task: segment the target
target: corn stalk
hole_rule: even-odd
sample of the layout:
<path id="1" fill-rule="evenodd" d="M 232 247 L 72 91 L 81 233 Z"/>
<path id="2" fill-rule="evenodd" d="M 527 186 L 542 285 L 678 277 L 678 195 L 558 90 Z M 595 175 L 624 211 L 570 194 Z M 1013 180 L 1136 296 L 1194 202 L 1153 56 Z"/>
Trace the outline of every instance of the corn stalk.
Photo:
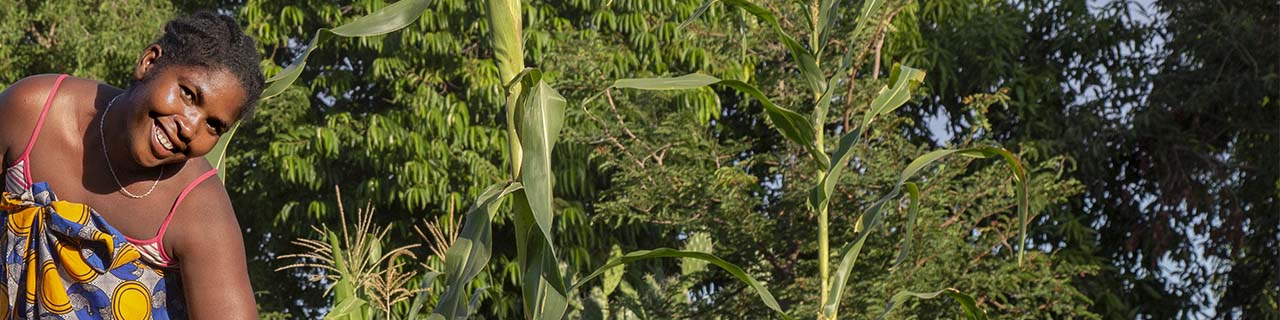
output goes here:
<path id="1" fill-rule="evenodd" d="M 805 14 L 810 26 L 809 47 L 804 47 L 783 29 L 776 15 L 770 10 L 745 0 L 709 0 L 683 24 L 688 25 L 717 1 L 745 11 L 765 22 L 788 51 L 813 99 L 813 111 L 807 117 L 773 102 L 753 85 L 735 80 L 723 80 L 703 74 L 692 74 L 670 78 L 624 79 L 616 81 L 610 88 L 645 90 L 688 90 L 719 84 L 756 100 L 764 107 L 765 117 L 785 139 L 802 147 L 816 167 L 819 183 L 810 190 L 808 205 L 818 217 L 819 312 L 815 317 L 820 320 L 838 319 L 839 304 L 851 271 L 866 240 L 881 223 L 887 203 L 897 203 L 902 187 L 906 186 L 909 192 L 908 199 L 914 213 L 919 201 L 918 187 L 906 182 L 944 156 L 957 155 L 982 158 L 999 156 L 1005 159 L 1017 185 L 1020 231 L 1017 259 L 1021 264 L 1025 241 L 1025 224 L 1028 207 L 1026 173 L 1016 156 L 1002 148 L 994 147 L 937 150 L 916 158 L 900 174 L 897 182 L 888 193 L 880 197 L 857 218 L 855 240 L 842 246 L 840 250 L 840 263 L 833 273 L 830 258 L 829 206 L 837 183 L 855 154 L 868 128 L 878 117 L 892 112 L 910 100 L 913 91 L 924 79 L 925 71 L 896 65 L 891 70 L 888 84 L 882 86 L 870 104 L 856 130 L 845 128 L 845 133 L 836 139 L 835 149 L 828 155 L 824 141 L 826 120 L 837 78 L 853 68 L 855 47 L 848 49 L 842 56 L 837 74 L 828 78 L 821 70 L 821 57 L 832 27 L 832 18 L 838 8 L 835 0 L 814 0 Z M 601 274 L 604 270 L 642 259 L 662 257 L 681 257 L 707 260 L 728 271 L 756 291 L 764 303 L 785 319 L 790 317 L 778 305 L 766 288 L 750 277 L 741 274 L 741 268 L 710 255 L 661 248 L 634 252 L 612 259 L 598 270 L 578 282 L 575 288 Z M 893 297 L 885 312 L 903 300 L 912 297 L 924 299 L 946 296 L 960 303 L 969 319 L 985 319 L 985 313 L 977 308 L 972 298 L 953 288 L 930 293 L 901 292 Z M 854 43 L 866 33 L 869 23 L 880 19 L 886 0 L 864 0 L 850 42 Z M 910 238 L 912 220 L 908 220 L 904 237 Z M 909 246 L 907 241 L 899 255 L 899 261 Z"/>
<path id="2" fill-rule="evenodd" d="M 525 312 L 530 319 L 559 319 L 567 307 L 567 286 L 561 276 L 551 235 L 552 209 L 550 153 L 558 138 L 563 118 L 565 99 L 543 81 L 540 70 L 524 68 L 520 3 L 514 0 L 494 0 L 486 3 L 496 62 L 507 93 L 504 107 L 506 111 L 510 170 L 510 180 L 490 186 L 467 212 L 465 223 L 456 242 L 445 251 L 446 292 L 441 295 L 431 319 L 462 319 L 468 317 L 475 305 L 474 301 L 468 302 L 465 287 L 488 263 L 492 250 L 492 218 L 502 201 L 510 196 L 513 206 Z M 325 40 L 332 36 L 363 37 L 385 34 L 404 28 L 417 19 L 430 4 L 430 0 L 402 0 L 342 26 L 317 30 L 300 56 L 284 70 L 270 77 L 262 95 L 265 100 L 280 94 L 299 78 L 311 52 Z M 223 136 L 208 157 L 217 169 L 223 166 L 223 156 L 235 131 L 234 127 L 231 132 Z M 364 303 L 347 294 L 339 294 L 333 304 L 345 315 L 355 305 Z M 347 292 L 351 282 L 347 279 L 337 279 L 338 293 Z M 414 314 L 424 299 L 414 299 Z"/>
<path id="3" fill-rule="evenodd" d="M 571 290 L 615 268 L 637 260 L 672 257 L 701 260 L 725 270 L 754 289 L 764 303 L 785 319 L 790 318 L 765 286 L 737 266 L 705 252 L 664 248 L 638 251 L 616 256 L 596 271 L 568 286 L 561 275 L 552 236 L 551 153 L 560 133 L 566 100 L 543 80 L 540 70 L 524 67 L 521 9 L 519 0 L 487 0 L 486 5 L 495 59 L 505 88 L 510 173 L 509 180 L 489 186 L 466 213 L 465 223 L 456 242 L 445 251 L 446 288 L 429 319 L 466 319 L 474 310 L 476 300 L 467 298 L 466 287 L 488 263 L 492 253 L 492 217 L 507 197 L 511 198 L 523 304 L 526 319 L 559 319 L 564 315 Z M 907 181 L 946 155 L 1005 158 L 1018 185 L 1020 244 L 1025 243 L 1025 222 L 1027 214 L 1027 177 L 1016 156 L 998 147 L 938 150 L 926 154 L 909 163 L 890 192 L 875 201 L 858 219 L 856 240 L 842 246 L 840 266 L 831 272 L 828 206 L 836 185 L 869 126 L 877 117 L 892 112 L 911 99 L 911 92 L 923 79 L 924 71 L 902 66 L 893 67 L 888 84 L 881 87 L 857 128 L 839 136 L 833 152 L 827 153 L 824 128 L 837 78 L 843 73 L 828 78 L 821 70 L 821 57 L 829 38 L 837 3 L 833 0 L 814 0 L 806 15 L 811 31 L 807 48 L 784 30 L 774 12 L 745 0 L 707 1 L 685 24 L 690 23 L 717 1 L 743 10 L 766 22 L 791 55 L 812 98 L 813 112 L 806 116 L 772 102 L 762 91 L 749 83 L 696 74 L 672 78 L 622 79 L 606 89 L 683 90 L 720 85 L 754 98 L 764 106 L 765 116 L 784 138 L 802 147 L 819 170 L 820 182 L 811 189 L 808 205 L 818 215 L 819 278 L 819 319 L 837 319 L 842 292 L 863 244 L 882 219 L 884 205 L 896 201 L 905 184 L 913 213 L 919 201 L 918 189 Z M 287 68 L 270 78 L 263 96 L 268 98 L 282 92 L 298 78 L 312 49 L 329 36 L 360 37 L 391 33 L 416 20 L 426 8 L 429 0 L 403 0 L 337 28 L 318 30 L 301 56 Z M 947 296 L 959 302 L 971 319 L 986 318 L 970 297 L 950 288 L 931 293 L 901 292 L 893 297 L 885 312 L 904 299 Z M 851 40 L 856 40 L 884 5 L 886 0 L 864 0 Z M 225 135 L 208 158 L 218 167 L 232 134 Z M 845 51 L 838 69 L 851 70 L 854 50 Z M 339 306 L 359 304 L 363 301 L 334 301 Z M 340 278 L 338 291 L 349 291 Z M 1024 247 L 1019 245 L 1018 258 L 1020 264 Z"/>

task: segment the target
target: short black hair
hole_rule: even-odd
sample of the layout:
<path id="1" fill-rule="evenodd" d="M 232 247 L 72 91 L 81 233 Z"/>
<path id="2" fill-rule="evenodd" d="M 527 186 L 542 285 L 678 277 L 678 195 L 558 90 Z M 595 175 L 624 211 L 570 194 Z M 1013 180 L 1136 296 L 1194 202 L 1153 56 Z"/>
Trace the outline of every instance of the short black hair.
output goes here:
<path id="1" fill-rule="evenodd" d="M 169 65 L 187 65 L 222 69 L 231 73 L 238 79 L 246 93 L 246 100 L 239 118 L 244 119 L 252 115 L 263 90 L 264 80 L 259 64 L 262 59 L 254 40 L 243 32 L 234 18 L 209 11 L 199 11 L 192 15 L 173 19 L 164 25 L 164 34 L 152 44 L 162 47 L 163 53 L 155 62 L 154 70 L 160 70 Z"/>

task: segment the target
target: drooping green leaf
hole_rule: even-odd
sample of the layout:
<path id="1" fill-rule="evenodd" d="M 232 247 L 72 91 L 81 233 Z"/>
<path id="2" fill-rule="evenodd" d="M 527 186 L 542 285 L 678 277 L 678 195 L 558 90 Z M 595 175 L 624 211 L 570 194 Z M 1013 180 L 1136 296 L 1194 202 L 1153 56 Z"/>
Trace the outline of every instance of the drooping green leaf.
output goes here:
<path id="1" fill-rule="evenodd" d="M 890 313 L 896 305 L 900 304 L 908 298 L 931 299 L 941 296 L 946 296 L 954 300 L 959 303 L 967 319 L 974 320 L 987 320 L 986 312 L 978 308 L 974 298 L 961 292 L 953 288 L 948 288 L 939 291 L 922 293 L 909 291 L 900 291 L 891 298 L 884 311 L 877 319 L 882 319 Z"/>
<path id="2" fill-rule="evenodd" d="M 913 227 L 915 223 L 915 218 L 919 209 L 920 193 L 918 186 L 914 183 L 907 183 L 906 186 L 908 193 L 910 203 L 909 204 L 908 214 L 905 221 L 903 236 L 903 244 L 896 259 L 891 265 L 890 270 L 893 271 L 903 262 L 909 253 L 913 240 Z"/>
<path id="3" fill-rule="evenodd" d="M 862 131 L 854 131 L 844 134 L 838 143 L 837 148 L 833 153 L 832 157 L 835 161 L 831 163 L 831 166 L 824 172 L 819 185 L 811 191 L 809 200 L 814 210 L 820 210 L 827 207 L 830 199 L 830 195 L 834 192 L 836 186 L 843 172 L 847 167 L 852 158 L 853 150 L 861 136 Z"/>
<path id="4" fill-rule="evenodd" d="M 732 88 L 757 100 L 764 106 L 766 116 L 773 125 L 785 138 L 802 146 L 824 167 L 828 166 L 829 162 L 826 155 L 818 148 L 814 128 L 801 114 L 777 105 L 755 86 L 736 80 L 721 80 L 712 76 L 697 74 L 691 74 L 673 78 L 659 78 L 627 79 L 617 80 L 611 88 L 626 88 L 644 90 L 683 90 L 699 88 L 706 85 L 717 83 Z"/>
<path id="5" fill-rule="evenodd" d="M 399 30 L 416 21 L 431 4 L 431 0 L 401 0 L 374 12 L 329 30 L 333 34 L 346 37 L 360 37 L 381 35 Z"/>
<path id="6" fill-rule="evenodd" d="M 559 268 L 559 263 L 553 252 L 553 246 L 542 237 L 530 231 L 526 243 L 527 259 L 525 263 L 526 268 L 522 275 L 521 287 L 523 296 L 524 307 L 530 319 L 561 319 L 568 308 L 568 292 Z"/>
<path id="7" fill-rule="evenodd" d="M 572 290 L 576 290 L 591 280 L 603 274 L 609 269 L 640 260 L 656 258 L 673 257 L 689 259 L 699 259 L 713 264 L 730 273 L 731 275 L 754 289 L 761 300 L 767 307 L 778 312 L 779 316 L 785 319 L 790 319 L 781 308 L 775 298 L 764 285 L 749 275 L 740 267 L 707 253 L 690 251 L 684 251 L 668 248 L 657 248 L 659 249 L 635 251 L 619 257 L 612 258 L 604 265 L 585 277 L 581 278 L 573 285 Z"/>
<path id="8" fill-rule="evenodd" d="M 816 58 L 811 51 L 803 46 L 783 29 L 776 15 L 768 9 L 745 0 L 722 0 L 727 4 L 742 8 L 759 18 L 766 21 L 772 28 L 789 51 L 794 61 L 798 65 L 806 83 L 812 92 L 819 93 L 826 91 L 826 79 L 818 66 Z"/>
<path id="9" fill-rule="evenodd" d="M 826 319 L 838 319 L 838 309 L 843 291 L 853 267 L 867 238 L 879 225 L 881 216 L 880 212 L 885 204 L 894 197 L 885 196 L 881 198 L 871 205 L 861 217 L 868 220 L 854 241 L 845 245 L 841 252 L 841 262 L 833 276 L 828 293 L 829 300 L 822 306 L 821 313 Z M 890 193 L 896 195 L 897 189 Z"/>
<path id="10" fill-rule="evenodd" d="M 687 25 L 691 23 L 705 13 L 716 1 L 714 0 L 708 0 L 701 5 L 684 21 L 678 26 L 678 29 L 684 29 Z"/>
<path id="11" fill-rule="evenodd" d="M 826 82 L 813 53 L 802 45 L 783 29 L 776 15 L 770 10 L 746 0 L 709 0 L 694 13 L 690 20 L 698 16 L 703 12 L 714 2 L 719 1 L 732 6 L 740 8 L 766 22 L 778 36 L 788 50 L 792 57 L 799 67 L 806 83 L 812 92 L 819 93 L 826 91 Z"/>
<path id="12" fill-rule="evenodd" d="M 879 116 L 895 110 L 911 99 L 912 91 L 924 79 L 925 73 L 921 70 L 895 64 L 891 72 L 890 84 L 881 88 L 865 114 L 861 125 L 864 131 L 874 119 Z"/>
<path id="13" fill-rule="evenodd" d="M 208 161 L 215 170 L 217 170 L 217 175 L 219 179 L 226 183 L 225 178 L 226 171 L 225 164 L 225 153 L 229 145 L 230 141 L 237 131 L 241 124 L 237 123 L 230 130 L 223 134 L 210 152 L 206 154 L 204 158 Z"/>
<path id="14" fill-rule="evenodd" d="M 837 13 L 836 5 L 840 2 L 835 0 L 821 0 L 815 2 L 818 6 L 817 20 L 813 31 L 816 41 L 810 45 L 814 49 L 815 55 L 819 55 L 823 52 L 822 50 L 829 37 L 833 24 L 832 22 Z"/>
<path id="15" fill-rule="evenodd" d="M 826 167 L 830 165 L 829 160 L 816 144 L 818 139 L 814 136 L 814 130 L 805 117 L 791 110 L 776 105 L 757 88 L 753 86 L 737 80 L 722 80 L 720 84 L 733 88 L 752 97 L 761 102 L 765 109 L 768 118 L 784 137 L 806 148 L 814 159 L 818 161 L 821 166 Z"/>
<path id="16" fill-rule="evenodd" d="M 266 80 L 268 84 L 261 94 L 261 99 L 268 99 L 284 92 L 290 86 L 294 83 L 301 74 L 306 64 L 307 59 L 320 40 L 324 29 L 320 29 L 315 33 L 308 44 L 307 48 L 303 50 L 302 55 L 295 59 L 288 67 Z"/>
<path id="17" fill-rule="evenodd" d="M 1000 156 L 1008 165 L 1017 185 L 1015 187 L 1015 193 L 1018 203 L 1019 239 L 1017 247 L 1017 259 L 1020 266 L 1023 262 L 1026 243 L 1026 230 L 1031 208 L 1029 201 L 1029 178 L 1025 169 L 1022 165 L 1020 159 L 1015 155 L 1007 150 L 1001 148 L 986 146 L 967 149 L 963 151 L 962 155 L 974 157 L 984 158 L 996 156 Z"/>
<path id="18" fill-rule="evenodd" d="M 492 253 L 492 217 L 506 196 L 522 188 L 522 184 L 515 182 L 492 184 L 479 197 L 466 214 L 463 227 L 457 240 L 446 250 L 445 261 L 446 289 L 433 312 L 447 319 L 464 319 L 468 317 L 468 311 L 465 302 L 466 285 L 487 265 Z"/>
<path id="19" fill-rule="evenodd" d="M 269 85 L 263 90 L 262 97 L 264 99 L 272 97 L 281 93 L 291 85 L 301 74 L 306 64 L 306 60 L 322 38 L 327 33 L 347 37 L 360 37 L 381 35 L 401 29 L 408 25 L 421 16 L 431 2 L 430 0 L 402 0 L 340 26 L 330 29 L 321 29 L 317 30 L 300 56 L 292 63 L 282 71 L 267 79 Z"/>
<path id="20" fill-rule="evenodd" d="M 554 217 L 552 188 L 551 153 L 559 137 L 563 122 L 566 100 L 554 89 L 537 77 L 524 77 L 525 86 L 530 89 L 526 95 L 522 96 L 521 111 L 518 116 L 520 138 L 523 149 L 522 169 L 520 175 L 535 220 L 546 242 L 552 243 L 551 228 Z M 552 246 L 551 254 L 556 252 Z"/>

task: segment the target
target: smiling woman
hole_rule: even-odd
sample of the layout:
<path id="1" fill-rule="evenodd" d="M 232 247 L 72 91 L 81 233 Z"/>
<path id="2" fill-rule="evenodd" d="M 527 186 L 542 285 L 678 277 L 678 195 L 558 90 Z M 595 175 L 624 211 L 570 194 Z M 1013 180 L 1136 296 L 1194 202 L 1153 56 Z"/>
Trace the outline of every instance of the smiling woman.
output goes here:
<path id="1" fill-rule="evenodd" d="M 142 50 L 129 85 L 124 90 L 97 81 L 62 75 L 35 75 L 19 81 L 0 93 L 0 150 L 3 155 L 5 188 L 0 202 L 4 272 L 0 272 L 0 318 L 131 319 L 205 318 L 252 319 L 257 316 L 246 268 L 240 231 L 227 193 L 204 157 L 233 123 L 251 114 L 262 90 L 263 79 L 257 65 L 260 58 L 253 40 L 243 33 L 233 18 L 205 12 L 169 21 L 158 41 Z"/>

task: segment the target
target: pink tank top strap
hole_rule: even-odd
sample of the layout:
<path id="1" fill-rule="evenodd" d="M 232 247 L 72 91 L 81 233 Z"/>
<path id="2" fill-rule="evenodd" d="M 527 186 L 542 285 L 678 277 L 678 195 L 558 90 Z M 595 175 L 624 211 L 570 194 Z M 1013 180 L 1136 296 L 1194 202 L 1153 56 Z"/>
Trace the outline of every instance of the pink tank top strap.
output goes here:
<path id="1" fill-rule="evenodd" d="M 155 239 L 162 239 L 167 230 L 171 220 L 176 212 L 180 204 L 191 191 L 197 186 L 212 176 L 216 175 L 217 170 L 213 169 L 201 175 L 186 186 L 175 201 L 160 227 Z"/>
<path id="2" fill-rule="evenodd" d="M 29 157 L 49 111 L 59 88 L 64 79 L 69 76 L 65 74 L 61 74 L 56 80 L 48 96 L 36 123 L 36 125 L 23 152 L 17 160 L 23 163 L 25 174 L 26 182 L 28 186 L 33 185 L 32 174 L 30 168 L 30 164 Z"/>
<path id="3" fill-rule="evenodd" d="M 167 254 L 162 241 L 167 231 L 167 229 L 180 204 L 193 189 L 200 184 L 216 174 L 216 168 L 201 175 L 186 186 L 175 201 L 162 223 L 154 237 L 145 240 L 135 239 L 125 236 L 128 241 L 139 247 L 144 253 L 144 258 L 149 254 L 153 256 L 151 259 L 157 259 L 156 263 L 163 267 L 168 267 L 173 266 L 173 259 Z"/>

